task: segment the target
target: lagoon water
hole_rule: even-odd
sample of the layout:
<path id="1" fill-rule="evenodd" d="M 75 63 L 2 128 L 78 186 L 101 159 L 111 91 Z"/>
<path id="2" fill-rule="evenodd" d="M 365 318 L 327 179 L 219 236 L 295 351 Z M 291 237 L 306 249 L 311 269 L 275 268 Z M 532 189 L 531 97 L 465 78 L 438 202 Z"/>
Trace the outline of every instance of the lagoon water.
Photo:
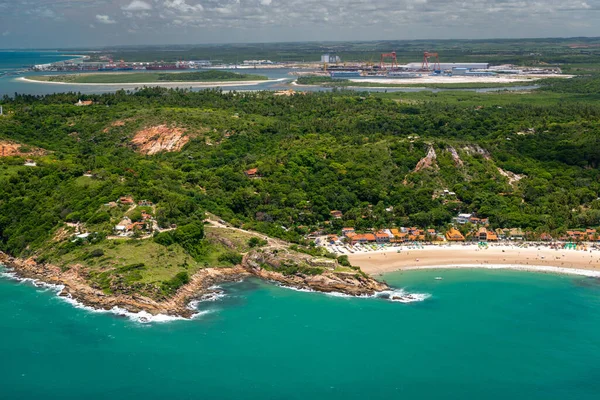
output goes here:
<path id="1" fill-rule="evenodd" d="M 137 87 L 143 87 L 143 84 L 131 85 L 120 85 L 116 84 L 94 85 L 53 84 L 23 81 L 19 79 L 24 76 L 58 74 L 62 73 L 36 72 L 16 73 L 24 68 L 37 64 L 43 64 L 61 61 L 74 58 L 74 57 L 51 51 L 37 52 L 32 51 L 10 52 L 0 50 L 0 97 L 5 95 L 12 96 L 16 93 L 23 94 L 39 95 L 68 92 L 77 92 L 85 94 L 98 94 L 117 91 L 121 89 L 133 90 Z M 289 86 L 295 78 L 290 72 L 298 71 L 290 68 L 264 69 L 248 69 L 228 70 L 234 72 L 241 72 L 252 73 L 266 76 L 273 81 L 264 82 L 254 85 L 239 85 L 222 87 L 224 91 L 234 90 L 239 91 L 280 90 L 294 89 L 304 91 L 328 91 L 332 89 L 318 86 Z M 355 90 L 371 92 L 416 92 L 421 91 L 442 92 L 450 89 L 419 88 L 415 87 L 406 87 L 402 88 L 355 88 Z M 460 89 L 464 91 L 486 92 L 508 90 L 529 90 L 537 87 L 533 85 L 526 86 L 516 86 L 509 89 L 501 88 Z M 193 91 L 204 90 L 207 87 L 193 87 Z M 186 86 L 182 84 L 180 86 L 185 88 Z"/>
<path id="2" fill-rule="evenodd" d="M 501 270 L 464 270 L 420 271 L 386 275 L 388 284 L 431 295 L 427 300 L 409 305 L 377 299 L 346 298 L 291 290 L 254 280 L 227 286 L 224 299 L 198 305 L 206 313 L 195 320 L 144 324 L 110 314 L 95 313 L 73 307 L 48 290 L 0 278 L 0 390 L 4 399 L 58 398 L 63 399 L 309 399 L 388 399 L 403 398 L 436 399 L 597 399 L 600 393 L 600 281 L 590 278 Z"/>

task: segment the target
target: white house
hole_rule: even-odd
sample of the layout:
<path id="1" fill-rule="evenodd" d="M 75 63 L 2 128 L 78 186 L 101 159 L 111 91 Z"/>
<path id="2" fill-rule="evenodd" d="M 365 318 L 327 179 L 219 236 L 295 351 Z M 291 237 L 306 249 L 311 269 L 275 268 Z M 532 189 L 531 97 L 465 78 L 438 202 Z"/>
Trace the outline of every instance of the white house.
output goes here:
<path id="1" fill-rule="evenodd" d="M 460 213 L 456 218 L 454 218 L 457 223 L 460 224 L 464 224 L 468 223 L 473 215 L 471 214 Z"/>

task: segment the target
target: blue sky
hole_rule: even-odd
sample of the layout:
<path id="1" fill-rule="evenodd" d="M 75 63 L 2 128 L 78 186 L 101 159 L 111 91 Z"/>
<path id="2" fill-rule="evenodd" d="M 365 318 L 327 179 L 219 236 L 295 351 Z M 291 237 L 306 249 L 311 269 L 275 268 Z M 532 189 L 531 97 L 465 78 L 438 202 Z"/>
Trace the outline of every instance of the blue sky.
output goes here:
<path id="1" fill-rule="evenodd" d="M 512 0 L 380 0 L 373 1 L 357 0 L 9 0 L 0 0 L 0 48 L 96 46 L 140 44 L 208 43 L 328 40 L 424 39 L 599 36 L 600 0 L 542 0 L 534 1 Z"/>

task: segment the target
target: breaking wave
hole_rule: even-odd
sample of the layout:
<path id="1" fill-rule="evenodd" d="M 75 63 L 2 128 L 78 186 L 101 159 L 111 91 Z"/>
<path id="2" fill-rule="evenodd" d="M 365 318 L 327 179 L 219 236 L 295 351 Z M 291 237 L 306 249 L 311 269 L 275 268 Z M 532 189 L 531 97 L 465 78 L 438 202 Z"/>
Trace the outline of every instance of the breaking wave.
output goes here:
<path id="1" fill-rule="evenodd" d="M 431 294 L 423 293 L 411 293 L 401 289 L 396 290 L 391 290 L 379 292 L 375 294 L 375 298 L 376 297 L 384 299 L 394 302 L 409 303 L 416 302 L 420 302 L 425 300 L 431 297 Z"/>
<path id="2" fill-rule="evenodd" d="M 378 292 L 372 295 L 351 295 L 339 292 L 319 292 L 309 288 L 299 288 L 282 285 L 278 285 L 281 287 L 299 292 L 320 293 L 331 297 L 354 298 L 375 298 L 382 299 L 394 302 L 406 303 L 419 302 L 423 301 L 431 297 L 431 295 L 426 293 L 411 293 L 402 289 L 390 290 Z"/>
<path id="3" fill-rule="evenodd" d="M 211 312 L 212 311 L 197 311 L 197 302 L 193 302 L 188 305 L 190 309 L 196 311 L 192 318 L 187 318 L 162 314 L 154 315 L 146 311 L 135 312 L 131 312 L 125 309 L 116 306 L 108 310 L 91 307 L 80 302 L 75 299 L 68 293 L 64 296 L 58 296 L 66 286 L 46 283 L 32 278 L 25 278 L 19 277 L 16 273 L 5 268 L 0 265 L 0 278 L 4 278 L 16 281 L 20 283 L 29 284 L 37 288 L 42 288 L 54 291 L 59 299 L 68 303 L 76 308 L 85 310 L 94 313 L 108 313 L 119 316 L 128 318 L 132 321 L 144 324 L 151 323 L 162 323 L 180 320 L 185 320 L 196 319 Z"/>

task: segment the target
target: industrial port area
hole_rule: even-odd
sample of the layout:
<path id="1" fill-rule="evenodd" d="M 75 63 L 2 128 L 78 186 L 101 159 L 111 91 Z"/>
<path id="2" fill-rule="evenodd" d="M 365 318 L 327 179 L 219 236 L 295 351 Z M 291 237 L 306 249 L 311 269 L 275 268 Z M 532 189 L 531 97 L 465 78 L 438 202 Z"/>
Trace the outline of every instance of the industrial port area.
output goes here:
<path id="1" fill-rule="evenodd" d="M 441 62 L 439 53 L 425 51 L 421 61 L 399 64 L 396 52 L 381 53 L 378 63 L 371 62 L 357 63 L 344 63 L 338 55 L 325 54 L 321 55 L 321 71 L 308 71 L 295 73 L 302 76 L 317 76 L 328 77 L 332 79 L 343 79 L 352 82 L 388 84 L 417 83 L 427 84 L 432 83 L 482 83 L 499 82 L 503 83 L 520 82 L 552 76 L 561 76 L 566 77 L 558 66 L 543 66 L 529 67 L 506 64 L 493 65 L 488 62 Z"/>
<path id="2" fill-rule="evenodd" d="M 399 62 L 401 57 L 396 51 L 371 53 L 365 57 L 371 60 L 344 60 L 343 54 L 333 52 L 321 54 L 319 61 L 274 61 L 267 59 L 249 59 L 233 63 L 214 59 L 141 62 L 133 62 L 121 59 L 116 61 L 110 53 L 74 56 L 75 58 L 59 62 L 31 66 L 21 71 L 23 73 L 31 71 L 57 73 L 117 72 L 121 73 L 134 72 L 182 72 L 198 70 L 253 70 L 286 69 L 291 80 L 300 77 L 315 77 L 321 84 L 328 80 L 332 82 L 343 81 L 350 86 L 354 82 L 364 86 L 370 83 L 378 85 L 407 85 L 451 83 L 484 83 L 497 82 L 501 83 L 524 82 L 551 76 L 567 77 L 558 65 L 546 64 L 524 66 L 508 63 L 480 61 L 476 62 L 461 62 L 452 57 L 452 62 L 446 62 L 442 52 L 424 51 L 417 60 L 413 53 L 410 58 L 403 56 L 403 63 Z"/>

